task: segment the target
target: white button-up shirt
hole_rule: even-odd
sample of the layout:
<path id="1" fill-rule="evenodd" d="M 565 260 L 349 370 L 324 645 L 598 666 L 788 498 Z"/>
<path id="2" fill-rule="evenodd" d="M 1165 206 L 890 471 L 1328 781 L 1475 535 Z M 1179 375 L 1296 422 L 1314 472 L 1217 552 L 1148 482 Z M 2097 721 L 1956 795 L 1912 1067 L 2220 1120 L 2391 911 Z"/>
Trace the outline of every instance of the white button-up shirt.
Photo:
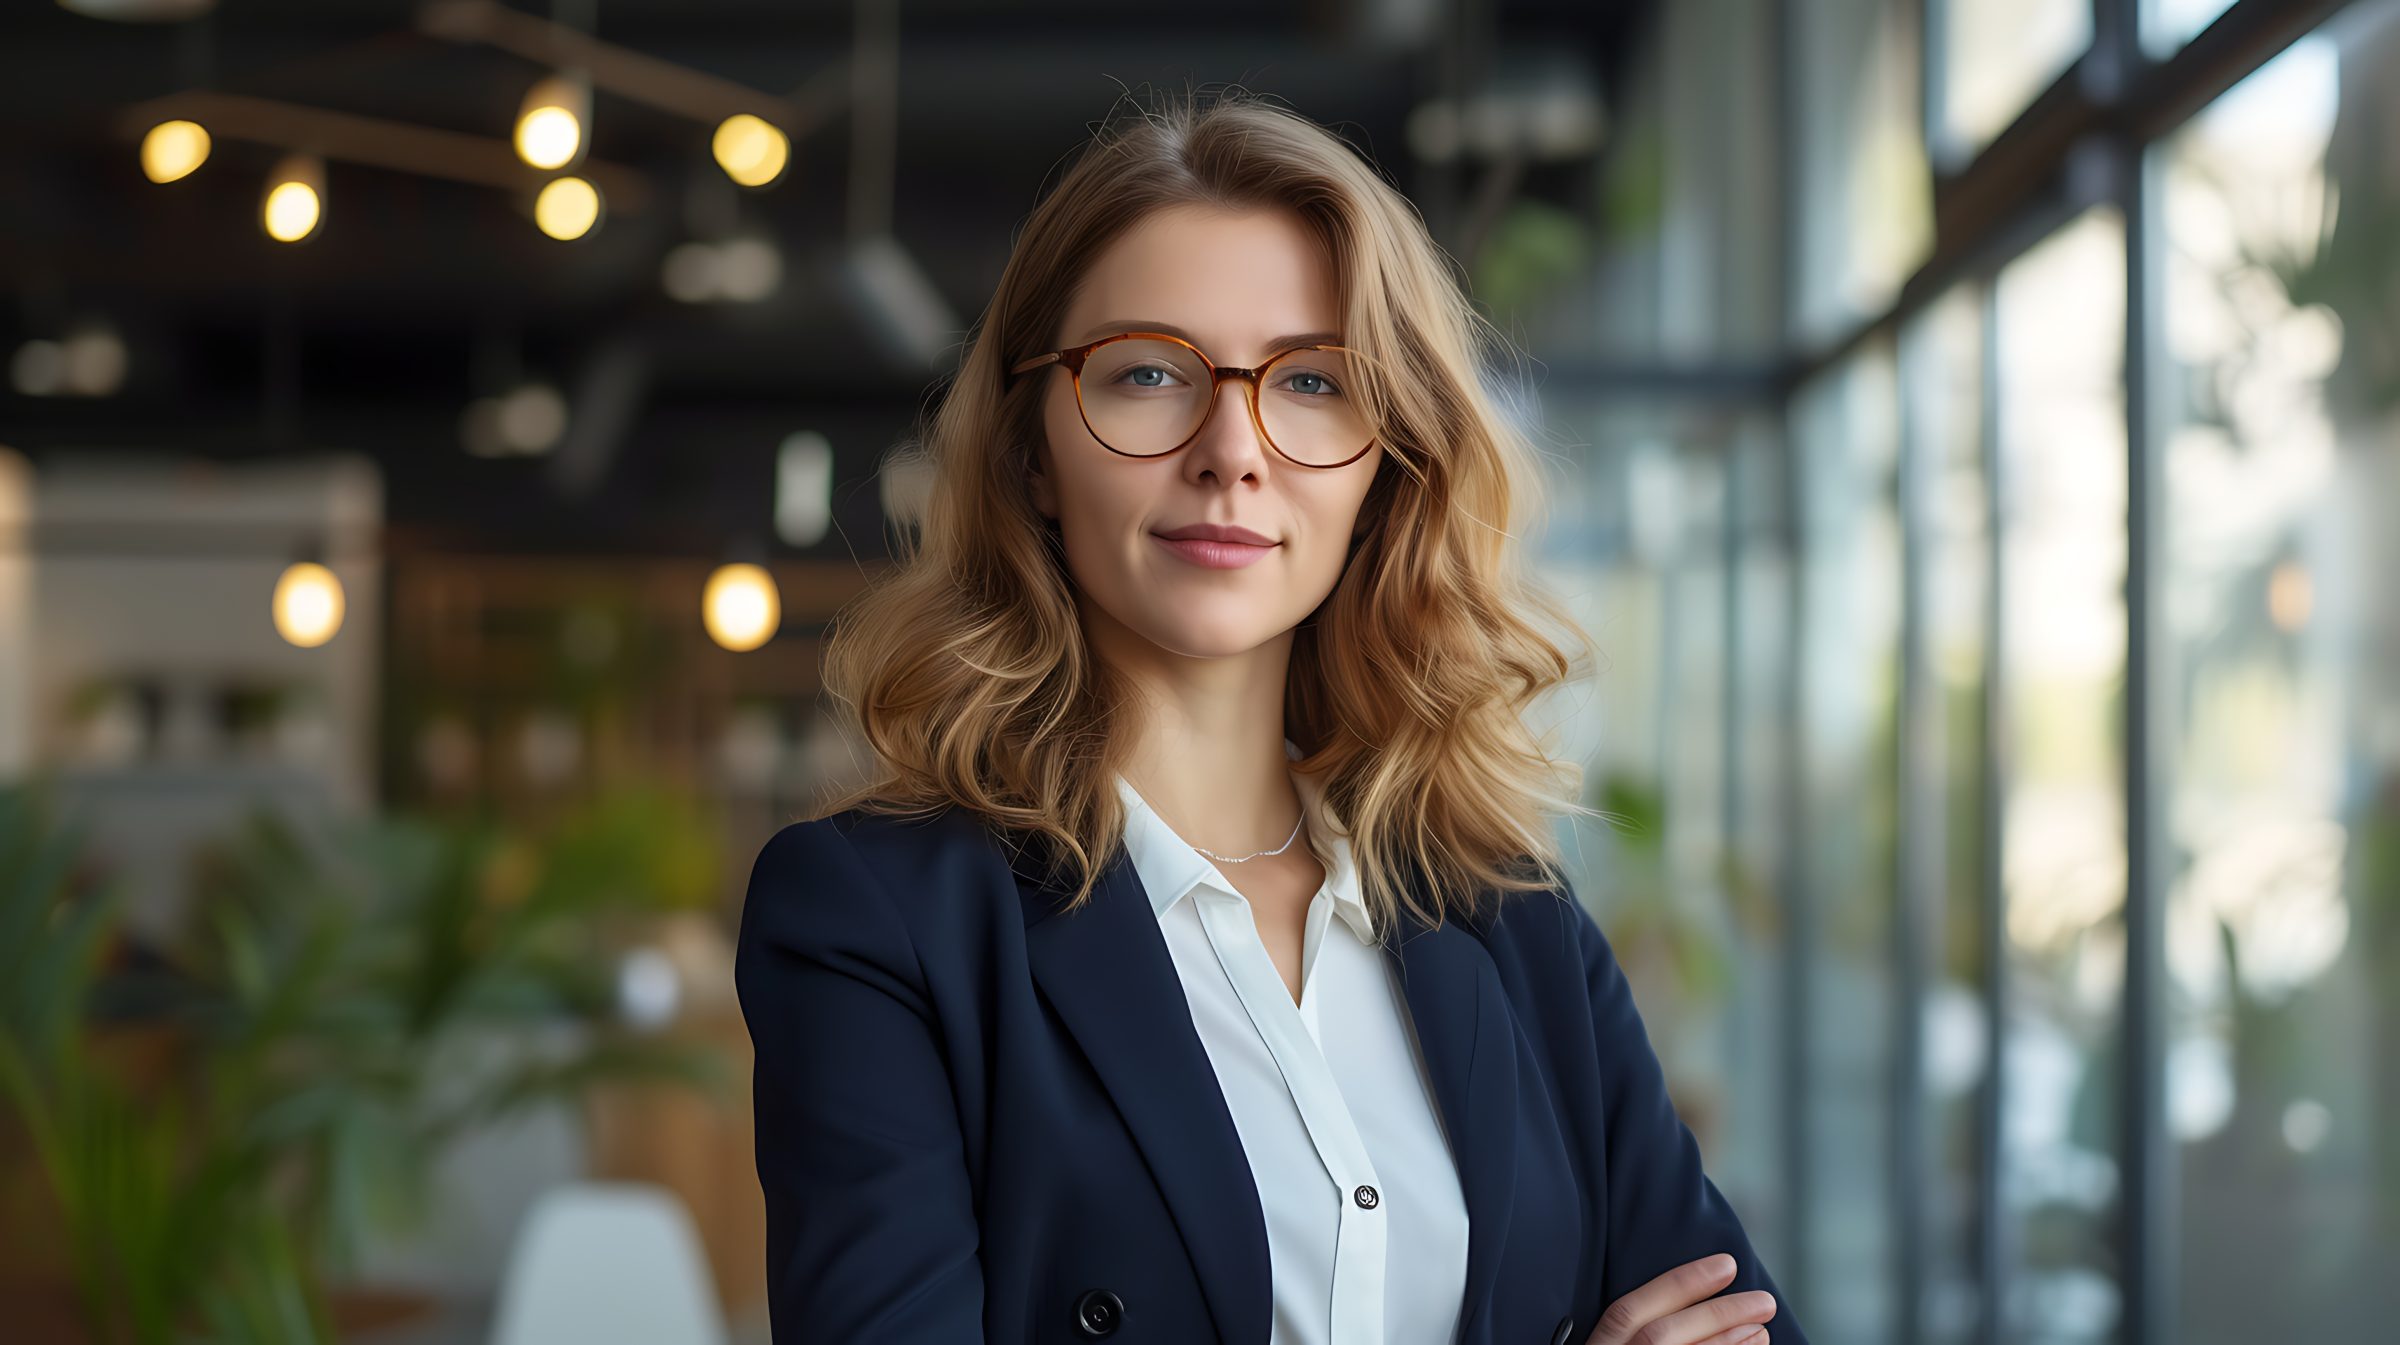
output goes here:
<path id="1" fill-rule="evenodd" d="M 1127 854 L 1157 914 L 1199 1033 L 1247 1155 L 1265 1218 L 1272 1272 L 1274 1345 L 1447 1345 L 1454 1340 L 1463 1293 L 1468 1234 L 1463 1196 L 1401 987 L 1377 942 L 1345 835 L 1322 808 L 1320 782 L 1294 771 L 1311 838 L 1328 878 L 1307 909 L 1298 1003 L 1265 949 L 1251 907 L 1215 864 L 1180 838 L 1121 775 L 1115 780 L 1126 805 Z M 1286 739 L 1287 760 L 1300 751 Z"/>

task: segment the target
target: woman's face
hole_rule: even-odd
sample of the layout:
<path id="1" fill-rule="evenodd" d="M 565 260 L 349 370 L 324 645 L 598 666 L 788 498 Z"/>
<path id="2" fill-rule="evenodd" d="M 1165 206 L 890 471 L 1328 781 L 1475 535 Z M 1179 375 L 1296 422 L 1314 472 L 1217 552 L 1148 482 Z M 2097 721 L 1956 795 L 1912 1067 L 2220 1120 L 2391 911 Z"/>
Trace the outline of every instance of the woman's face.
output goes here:
<path id="1" fill-rule="evenodd" d="M 1114 452 L 1094 438 L 1079 411 L 1071 376 L 1053 365 L 1045 371 L 1043 464 L 1031 482 L 1036 508 L 1060 523 L 1067 565 L 1091 616 L 1109 619 L 1171 654 L 1215 659 L 1244 653 L 1285 636 L 1330 594 L 1345 566 L 1363 500 L 1383 457 L 1380 443 L 1341 468 L 1306 467 L 1282 457 L 1258 434 L 1240 381 L 1221 384 L 1210 420 L 1186 447 L 1164 456 L 1137 459 Z M 1330 263 L 1297 219 L 1279 210 L 1229 214 L 1191 206 L 1154 211 L 1096 260 L 1054 336 L 1059 349 L 1123 329 L 1164 331 L 1192 342 L 1218 367 L 1258 367 L 1302 334 L 1340 341 L 1340 315 Z M 1242 527 L 1272 542 L 1236 569 L 1209 565 L 1157 535 L 1201 523 Z M 1327 395 L 1331 384 L 1283 365 L 1266 381 L 1290 386 L 1267 395 Z M 1131 396 L 1158 397 L 1171 374 L 1128 373 Z M 1087 366 L 1086 399 L 1098 392 L 1099 371 Z"/>

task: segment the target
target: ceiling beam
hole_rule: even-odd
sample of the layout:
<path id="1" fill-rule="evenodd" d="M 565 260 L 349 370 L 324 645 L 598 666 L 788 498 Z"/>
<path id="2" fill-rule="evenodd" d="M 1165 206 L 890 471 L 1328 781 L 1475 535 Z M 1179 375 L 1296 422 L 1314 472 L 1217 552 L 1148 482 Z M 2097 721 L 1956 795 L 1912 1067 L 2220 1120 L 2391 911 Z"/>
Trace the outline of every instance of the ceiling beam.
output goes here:
<path id="1" fill-rule="evenodd" d="M 600 89 L 709 126 L 739 113 L 753 113 L 797 138 L 836 114 L 851 95 L 847 65 L 830 62 L 796 99 L 767 93 L 677 62 L 603 41 L 576 29 L 485 0 L 428 0 L 416 12 L 418 30 L 457 43 L 481 43 L 540 65 L 582 71 Z"/>

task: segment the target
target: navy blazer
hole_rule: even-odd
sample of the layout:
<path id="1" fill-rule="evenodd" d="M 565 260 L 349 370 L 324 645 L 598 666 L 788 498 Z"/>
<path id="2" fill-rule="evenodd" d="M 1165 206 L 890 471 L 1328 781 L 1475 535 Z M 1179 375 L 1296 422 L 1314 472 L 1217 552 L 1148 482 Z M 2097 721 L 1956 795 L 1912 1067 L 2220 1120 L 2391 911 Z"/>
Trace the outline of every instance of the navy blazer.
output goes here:
<path id="1" fill-rule="evenodd" d="M 749 881 L 735 964 L 739 998 L 755 1047 L 756 1163 L 766 1203 L 769 1310 L 778 1342 L 1228 1342 L 1267 1345 L 1272 1314 L 1268 1242 L 1255 1183 L 1151 905 L 1121 848 L 1084 909 L 1057 914 L 1062 897 L 965 809 L 914 821 L 852 810 L 784 826 L 759 853 Z M 1606 1305 L 1675 1265 L 1724 1251 L 1738 1260 L 1728 1293 L 1760 1287 L 1777 1295 L 1769 1333 L 1781 1345 L 1806 1339 L 1678 1116 L 1609 942 L 1568 890 L 1514 895 L 1470 927 L 1453 918 L 1430 930 L 1405 915 L 1388 941 L 1460 1171 L 1471 1234 L 1458 1339 L 1464 1345 L 1582 1345 Z"/>

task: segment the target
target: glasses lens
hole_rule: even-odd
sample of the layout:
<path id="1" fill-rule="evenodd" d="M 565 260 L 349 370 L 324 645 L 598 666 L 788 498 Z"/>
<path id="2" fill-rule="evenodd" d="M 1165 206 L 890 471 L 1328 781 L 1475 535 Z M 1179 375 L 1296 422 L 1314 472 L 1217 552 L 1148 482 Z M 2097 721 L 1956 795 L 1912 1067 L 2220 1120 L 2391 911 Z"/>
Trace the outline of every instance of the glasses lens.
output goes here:
<path id="1" fill-rule="evenodd" d="M 1351 363 L 1342 348 L 1294 351 L 1273 362 L 1262 374 L 1259 407 L 1268 436 L 1276 447 L 1298 462 L 1329 467 L 1358 457 L 1373 436 L 1352 396 Z"/>
<path id="2" fill-rule="evenodd" d="M 1087 358 L 1079 382 L 1084 414 L 1096 436 L 1117 452 L 1146 457 L 1171 451 L 1189 439 L 1207 413 L 1215 386 L 1204 361 L 1190 348 L 1171 342 L 1132 338 L 1104 343 Z M 1372 437 L 1350 398 L 1350 363 L 1344 350 L 1297 350 L 1272 364 L 1261 377 L 1260 416 L 1274 445 L 1297 462 L 1329 467 L 1356 458 Z"/>
<path id="3" fill-rule="evenodd" d="M 1136 338 L 1107 342 L 1091 352 L 1081 371 L 1080 388 L 1083 410 L 1091 429 L 1104 443 L 1122 454 L 1148 455 L 1169 452 L 1186 440 L 1204 415 L 1213 384 L 1204 361 L 1189 348 L 1170 342 Z"/>

